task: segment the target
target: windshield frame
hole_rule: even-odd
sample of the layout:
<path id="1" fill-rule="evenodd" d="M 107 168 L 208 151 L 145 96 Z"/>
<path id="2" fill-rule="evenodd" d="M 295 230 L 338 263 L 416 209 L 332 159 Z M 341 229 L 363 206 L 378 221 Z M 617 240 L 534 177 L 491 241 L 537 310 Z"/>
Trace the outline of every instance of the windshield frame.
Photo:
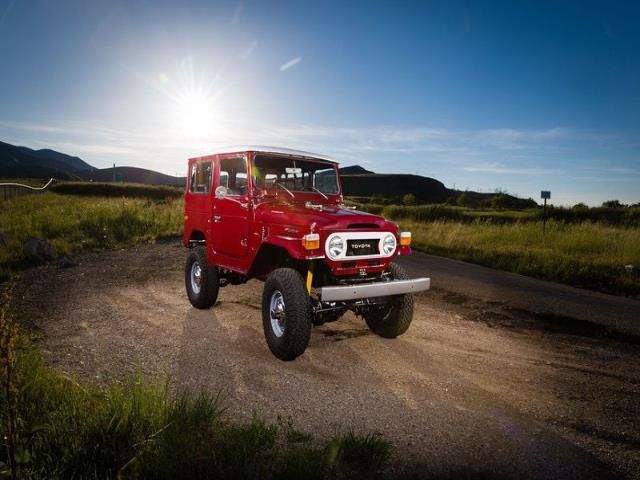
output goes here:
<path id="1" fill-rule="evenodd" d="M 251 180 L 253 191 L 265 194 L 272 195 L 284 194 L 290 196 L 282 187 L 268 187 L 264 185 L 260 186 L 257 177 L 256 173 L 260 171 L 260 166 L 255 164 L 262 158 L 276 159 L 286 164 L 283 169 L 294 165 L 298 168 L 297 162 L 312 163 L 321 167 L 314 171 L 313 183 L 312 188 L 306 187 L 302 190 L 290 188 L 289 184 L 284 186 L 293 193 L 295 197 L 299 195 L 310 195 L 314 197 L 320 197 L 326 200 L 335 197 L 342 197 L 342 188 L 337 163 L 312 157 L 265 152 L 254 152 L 251 159 Z M 319 189 L 316 183 L 315 171 L 320 170 L 328 170 L 332 169 L 335 176 L 335 192 L 326 192 Z M 277 179 L 276 183 L 280 183 L 281 179 Z"/>

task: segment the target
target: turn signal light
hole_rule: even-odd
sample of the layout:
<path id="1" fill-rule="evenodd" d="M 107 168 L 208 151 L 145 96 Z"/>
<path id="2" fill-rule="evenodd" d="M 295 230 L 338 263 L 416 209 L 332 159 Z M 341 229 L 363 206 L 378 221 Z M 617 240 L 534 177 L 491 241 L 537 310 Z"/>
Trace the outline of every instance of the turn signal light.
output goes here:
<path id="1" fill-rule="evenodd" d="M 302 244 L 305 249 L 310 250 L 320 249 L 320 238 L 318 233 L 314 233 L 312 234 L 307 234 L 302 237 Z"/>
<path id="2" fill-rule="evenodd" d="M 409 246 L 411 245 L 412 237 L 411 232 L 401 232 L 400 235 L 400 245 L 403 246 Z"/>

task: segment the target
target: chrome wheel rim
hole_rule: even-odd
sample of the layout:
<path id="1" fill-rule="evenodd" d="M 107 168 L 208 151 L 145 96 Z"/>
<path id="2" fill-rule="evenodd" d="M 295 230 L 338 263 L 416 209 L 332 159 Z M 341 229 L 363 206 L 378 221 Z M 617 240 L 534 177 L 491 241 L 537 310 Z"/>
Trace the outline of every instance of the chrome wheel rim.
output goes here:
<path id="1" fill-rule="evenodd" d="M 275 290 L 271 295 L 269 312 L 272 330 L 275 336 L 279 338 L 283 336 L 285 328 L 286 315 L 284 298 L 282 294 L 279 290 Z"/>
<path id="2" fill-rule="evenodd" d="M 194 262 L 191 267 L 190 278 L 192 292 L 196 295 L 200 293 L 202 276 L 202 270 L 198 262 Z"/>

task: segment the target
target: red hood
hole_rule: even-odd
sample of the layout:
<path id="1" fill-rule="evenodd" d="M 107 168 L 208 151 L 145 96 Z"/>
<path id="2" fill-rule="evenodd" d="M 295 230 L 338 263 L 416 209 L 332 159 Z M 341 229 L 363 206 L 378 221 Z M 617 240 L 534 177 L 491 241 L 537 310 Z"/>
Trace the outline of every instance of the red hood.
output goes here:
<path id="1" fill-rule="evenodd" d="M 392 222 L 386 221 L 383 217 L 334 205 L 322 205 L 322 209 L 308 208 L 303 205 L 271 202 L 266 201 L 257 205 L 255 209 L 255 219 L 269 224 L 286 225 L 309 228 L 314 222 L 318 229 L 341 230 L 351 228 L 375 228 L 395 231 L 398 227 Z"/>

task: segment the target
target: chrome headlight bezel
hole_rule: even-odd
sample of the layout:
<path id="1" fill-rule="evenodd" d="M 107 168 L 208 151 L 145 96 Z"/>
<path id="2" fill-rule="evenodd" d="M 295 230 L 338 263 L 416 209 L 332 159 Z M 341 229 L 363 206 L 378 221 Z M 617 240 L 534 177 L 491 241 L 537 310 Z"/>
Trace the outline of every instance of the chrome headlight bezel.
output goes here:
<path id="1" fill-rule="evenodd" d="M 335 259 L 340 258 L 344 252 L 346 248 L 346 244 L 345 239 L 338 235 L 335 235 L 329 240 L 326 251 L 330 258 Z"/>
<path id="2" fill-rule="evenodd" d="M 380 250 L 383 255 L 388 256 L 392 255 L 395 251 L 397 246 L 396 236 L 392 234 L 387 234 L 381 241 L 381 246 Z"/>

